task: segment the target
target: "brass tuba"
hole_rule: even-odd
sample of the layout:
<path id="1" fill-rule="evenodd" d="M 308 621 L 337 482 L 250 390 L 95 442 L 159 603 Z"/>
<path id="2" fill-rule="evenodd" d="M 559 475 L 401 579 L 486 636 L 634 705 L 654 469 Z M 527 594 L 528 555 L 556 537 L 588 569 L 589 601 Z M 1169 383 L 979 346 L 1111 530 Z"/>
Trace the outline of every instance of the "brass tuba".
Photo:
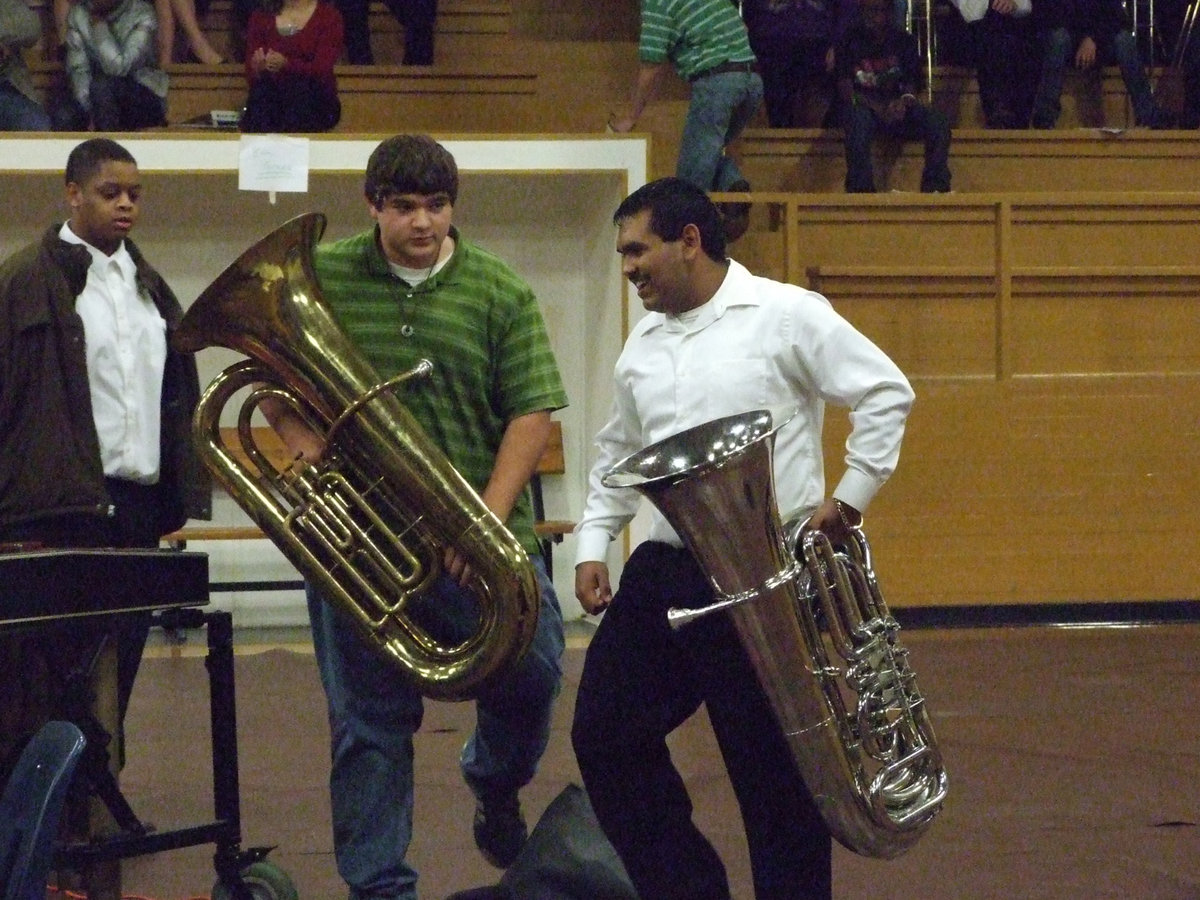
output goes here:
<path id="1" fill-rule="evenodd" d="M 523 655 L 533 637 L 539 608 L 539 587 L 527 553 L 439 450 L 391 391 L 432 368 L 428 361 L 384 383 L 339 326 L 319 292 L 312 266 L 312 250 L 326 227 L 322 214 L 307 214 L 292 219 L 255 244 L 219 275 L 189 308 L 172 343 L 184 353 L 221 345 L 251 357 L 226 369 L 208 387 L 196 411 L 192 429 L 200 454 L 221 484 L 283 553 L 331 602 L 348 612 L 366 640 L 412 679 L 424 695 L 456 701 L 475 696 Z M 465 635 L 439 633 L 412 610 L 413 603 L 441 571 L 441 557 L 449 545 L 465 556 L 473 573 L 472 589 L 481 602 L 474 630 Z M 277 469 L 253 438 L 252 415 L 266 398 L 277 398 L 303 418 L 326 442 L 321 462 Z M 243 388 L 246 392 L 237 416 L 238 446 L 226 446 L 220 426 L 223 408 Z"/>
<path id="2" fill-rule="evenodd" d="M 865 535 L 854 528 L 852 546 L 834 548 L 824 533 L 805 528 L 803 519 L 783 524 L 775 501 L 772 455 L 775 433 L 795 411 L 775 408 L 726 417 L 690 429 L 633 454 L 612 467 L 602 479 L 607 487 L 634 487 L 657 506 L 694 555 L 715 589 L 716 602 L 697 610 L 670 610 L 668 616 L 675 628 L 712 611 L 727 610 L 784 733 L 794 761 L 833 836 L 849 850 L 871 857 L 892 858 L 906 851 L 926 830 L 947 795 L 947 780 L 931 726 L 904 649 L 897 642 L 898 627 L 876 586 Z"/>

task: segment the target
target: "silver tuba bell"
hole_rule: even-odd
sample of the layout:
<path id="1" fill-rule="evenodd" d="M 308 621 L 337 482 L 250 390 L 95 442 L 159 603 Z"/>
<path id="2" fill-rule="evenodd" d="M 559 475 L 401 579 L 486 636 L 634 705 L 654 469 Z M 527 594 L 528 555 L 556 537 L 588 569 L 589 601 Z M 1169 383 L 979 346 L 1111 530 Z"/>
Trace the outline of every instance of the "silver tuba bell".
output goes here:
<path id="1" fill-rule="evenodd" d="M 694 427 L 635 453 L 613 466 L 602 479 L 607 487 L 634 487 L 658 508 L 696 558 L 714 588 L 717 601 L 699 610 L 672 610 L 669 614 L 673 627 L 718 610 L 727 612 L 767 695 L 797 767 L 834 838 L 850 850 L 873 858 L 893 858 L 908 850 L 927 829 L 947 795 L 947 779 L 926 709 L 897 634 L 899 626 L 889 613 L 875 581 L 867 541 L 860 528 L 853 529 L 851 546 L 838 547 L 800 520 L 783 525 L 775 500 L 772 454 L 775 434 L 795 411 L 776 408 L 735 415 Z"/>

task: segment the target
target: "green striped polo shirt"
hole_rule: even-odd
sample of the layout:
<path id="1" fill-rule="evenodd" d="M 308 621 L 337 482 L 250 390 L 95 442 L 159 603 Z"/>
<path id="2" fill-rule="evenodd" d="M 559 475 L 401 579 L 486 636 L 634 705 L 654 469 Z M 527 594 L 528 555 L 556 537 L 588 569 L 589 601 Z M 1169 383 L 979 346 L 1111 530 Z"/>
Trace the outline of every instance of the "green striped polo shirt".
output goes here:
<path id="1" fill-rule="evenodd" d="M 728 0 L 642 0 L 642 11 L 639 47 L 639 58 L 643 63 L 656 64 L 670 61 L 684 79 L 688 79 L 702 71 L 727 62 L 753 61 L 755 57 L 750 47 L 748 33 L 735 5 Z"/>
<path id="2" fill-rule="evenodd" d="M 534 411 L 560 409 L 568 403 L 537 300 L 531 288 L 499 258 L 466 240 L 452 227 L 456 250 L 441 270 L 415 289 L 391 274 L 374 229 L 317 247 L 313 263 L 325 298 L 344 329 L 384 380 L 407 370 L 426 357 L 435 368 L 430 378 L 408 381 L 395 393 L 470 485 L 481 492 L 488 480 L 508 421 Z M 531 497 L 528 488 L 519 499 L 506 524 L 529 553 L 537 552 Z"/>

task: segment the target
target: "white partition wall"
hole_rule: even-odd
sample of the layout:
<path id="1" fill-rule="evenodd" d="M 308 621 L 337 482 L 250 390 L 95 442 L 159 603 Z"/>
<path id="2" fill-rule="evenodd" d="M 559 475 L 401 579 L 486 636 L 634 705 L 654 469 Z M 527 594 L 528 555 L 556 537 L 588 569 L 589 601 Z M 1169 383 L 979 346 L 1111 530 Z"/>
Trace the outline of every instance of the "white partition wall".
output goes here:
<path id="1" fill-rule="evenodd" d="M 531 284 L 539 297 L 571 403 L 556 415 L 563 427 L 566 474 L 544 479 L 547 518 L 572 520 L 582 508 L 594 436 L 607 415 L 612 368 L 630 321 L 625 285 L 620 275 L 611 215 L 621 198 L 647 180 L 647 139 L 599 135 L 574 137 L 439 137 L 458 160 L 463 177 L 454 220 L 466 235 L 505 258 Z M 378 137 L 315 138 L 310 142 L 307 192 L 268 194 L 238 189 L 239 135 L 199 137 L 135 136 L 118 138 L 137 158 L 144 182 L 143 213 L 133 238 L 170 283 L 185 307 L 231 262 L 260 237 L 296 214 L 317 211 L 328 218 L 327 239 L 345 236 L 370 225 L 362 192 L 362 173 Z M 68 153 L 82 138 L 5 137 L 0 143 L 0 257 L 37 238 L 46 226 L 65 219 L 62 173 Z M 223 541 L 192 545 L 210 554 L 214 583 L 295 580 L 292 567 L 266 541 Z M 214 594 L 215 603 L 233 610 L 237 625 L 270 626 L 303 624 L 306 616 L 300 591 L 244 591 Z M 573 597 L 573 541 L 569 535 L 556 549 L 555 580 L 567 619 L 583 614 Z M 199 356 L 202 381 L 206 382 L 237 356 L 222 350 L 205 350 Z M 214 524 L 246 524 L 246 517 L 227 496 L 215 498 Z M 618 575 L 625 547 L 617 544 L 609 561 Z"/>

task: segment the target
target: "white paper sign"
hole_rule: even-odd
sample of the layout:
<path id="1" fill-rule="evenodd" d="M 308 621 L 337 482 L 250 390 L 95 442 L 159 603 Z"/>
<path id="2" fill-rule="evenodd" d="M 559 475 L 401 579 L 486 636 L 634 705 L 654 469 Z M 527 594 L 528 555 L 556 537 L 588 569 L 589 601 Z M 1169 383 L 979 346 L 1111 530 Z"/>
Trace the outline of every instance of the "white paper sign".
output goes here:
<path id="1" fill-rule="evenodd" d="M 240 137 L 239 152 L 239 189 L 267 191 L 273 194 L 277 192 L 306 192 L 308 187 L 310 139 L 275 135 L 244 135 Z"/>

